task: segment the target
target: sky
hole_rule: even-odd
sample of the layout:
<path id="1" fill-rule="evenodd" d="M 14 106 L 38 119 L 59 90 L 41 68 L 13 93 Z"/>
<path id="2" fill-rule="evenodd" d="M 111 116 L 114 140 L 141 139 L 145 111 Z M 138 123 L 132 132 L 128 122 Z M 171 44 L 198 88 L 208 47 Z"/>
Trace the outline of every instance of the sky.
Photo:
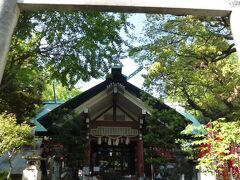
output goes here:
<path id="1" fill-rule="evenodd" d="M 121 61 L 123 64 L 122 70 L 122 74 L 128 76 L 139 68 L 139 67 L 132 59 L 128 58 L 126 58 Z M 90 88 L 104 81 L 105 80 L 105 76 L 104 78 L 96 79 L 92 79 L 88 82 L 79 82 L 77 85 L 77 87 L 81 89 L 83 91 L 85 91 Z M 129 79 L 128 83 L 129 82 L 134 85 L 140 88 L 142 88 L 142 85 L 144 80 L 142 76 L 142 74 L 146 73 L 146 69 L 145 71 L 144 69 L 130 79 Z"/>

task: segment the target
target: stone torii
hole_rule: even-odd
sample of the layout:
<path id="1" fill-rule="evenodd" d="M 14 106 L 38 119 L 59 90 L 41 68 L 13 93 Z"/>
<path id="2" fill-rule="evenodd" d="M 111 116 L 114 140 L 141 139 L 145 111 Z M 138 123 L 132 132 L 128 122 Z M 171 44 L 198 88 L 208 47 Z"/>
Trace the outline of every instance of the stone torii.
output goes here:
<path id="1" fill-rule="evenodd" d="M 60 11 L 79 10 L 104 11 L 115 12 L 144 13 L 158 13 L 163 14 L 186 15 L 216 16 L 230 16 L 230 20 L 232 33 L 237 51 L 238 56 L 240 59 L 240 0 L 203 0 L 199 1 L 195 0 L 0 0 L 0 84 L 1 81 L 6 62 L 7 56 L 12 35 L 18 19 L 20 11 L 28 11 L 51 10 Z"/>

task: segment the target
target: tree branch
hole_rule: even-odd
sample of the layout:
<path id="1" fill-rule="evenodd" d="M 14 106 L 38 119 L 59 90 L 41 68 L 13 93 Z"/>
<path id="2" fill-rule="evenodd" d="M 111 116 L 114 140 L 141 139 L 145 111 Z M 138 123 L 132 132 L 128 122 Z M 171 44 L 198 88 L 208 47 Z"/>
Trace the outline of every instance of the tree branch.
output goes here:
<path id="1" fill-rule="evenodd" d="M 184 89 L 182 89 L 185 96 L 186 96 L 188 104 L 193 108 L 201 112 L 204 116 L 209 117 L 211 116 L 206 110 L 202 108 L 193 101 L 194 100 L 190 98 L 190 96 L 187 91 L 185 87 L 182 88 Z"/>
<path id="2" fill-rule="evenodd" d="M 224 51 L 222 51 L 222 54 L 218 56 L 214 59 L 213 58 L 212 62 L 216 62 L 223 59 L 227 57 L 233 53 L 236 52 L 236 48 L 232 48 L 236 45 L 234 43 L 232 44 Z"/>

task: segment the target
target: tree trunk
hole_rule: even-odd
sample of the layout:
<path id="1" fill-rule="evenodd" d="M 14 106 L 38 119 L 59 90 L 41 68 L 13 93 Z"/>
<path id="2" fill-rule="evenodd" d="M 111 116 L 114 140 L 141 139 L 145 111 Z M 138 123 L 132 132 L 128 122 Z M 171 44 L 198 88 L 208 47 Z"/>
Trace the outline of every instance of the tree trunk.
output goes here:
<path id="1" fill-rule="evenodd" d="M 10 180 L 13 168 L 12 165 L 12 161 L 14 154 L 15 156 L 16 149 L 15 148 L 10 152 L 8 152 L 8 157 L 9 167 L 9 171 L 7 176 L 7 180 Z"/>
<path id="2" fill-rule="evenodd" d="M 12 172 L 12 165 L 10 160 L 9 163 L 9 171 L 7 176 L 7 180 L 11 180 L 10 179 Z"/>

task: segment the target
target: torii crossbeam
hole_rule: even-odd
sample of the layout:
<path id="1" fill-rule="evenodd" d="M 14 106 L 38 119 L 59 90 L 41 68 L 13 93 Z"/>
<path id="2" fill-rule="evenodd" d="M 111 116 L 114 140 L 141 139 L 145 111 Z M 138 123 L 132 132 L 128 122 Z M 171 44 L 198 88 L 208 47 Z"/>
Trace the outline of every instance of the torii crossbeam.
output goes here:
<path id="1" fill-rule="evenodd" d="M 137 12 L 150 13 L 170 14 L 179 15 L 189 15 L 214 16 L 231 16 L 231 27 L 233 36 L 235 41 L 235 45 L 237 49 L 238 56 L 240 59 L 240 0 L 203 0 L 199 1 L 195 0 L 0 0 L 0 83 L 2 78 L 3 73 L 6 62 L 6 58 L 11 40 L 12 34 L 17 22 L 20 11 L 28 11 L 51 10 L 61 11 L 78 10 L 103 11 L 116 12 L 120 12 L 139 13 Z"/>

